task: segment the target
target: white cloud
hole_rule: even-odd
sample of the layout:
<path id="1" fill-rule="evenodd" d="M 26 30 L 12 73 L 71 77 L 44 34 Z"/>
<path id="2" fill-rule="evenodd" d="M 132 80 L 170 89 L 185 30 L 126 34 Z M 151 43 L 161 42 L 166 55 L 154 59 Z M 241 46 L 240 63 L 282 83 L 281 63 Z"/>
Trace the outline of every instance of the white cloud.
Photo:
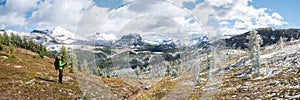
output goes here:
<path id="1" fill-rule="evenodd" d="M 228 5 L 233 3 L 233 0 L 205 0 L 205 3 L 206 1 L 209 5 L 217 7 L 223 7 L 228 6 Z"/>
<path id="2" fill-rule="evenodd" d="M 222 21 L 218 24 L 223 25 L 228 25 L 231 24 L 227 21 Z"/>
<path id="3" fill-rule="evenodd" d="M 158 33 L 179 32 L 186 33 L 186 32 L 203 33 L 202 29 L 201 28 L 201 24 L 196 21 L 193 17 L 187 10 L 177 6 L 169 2 L 161 1 L 136 1 L 129 4 L 118 9 L 112 10 L 112 11 L 108 19 L 103 25 L 101 31 L 105 33 L 118 33 L 117 36 L 121 36 L 119 33 L 120 31 L 128 33 L 130 33 L 130 31 L 135 32 L 144 32 L 148 33 L 150 31 Z M 156 9 L 158 8 L 164 8 L 162 9 Z M 126 28 L 128 29 L 123 29 Z M 142 34 L 144 33 L 139 33 Z"/>
<path id="4" fill-rule="evenodd" d="M 200 34 L 204 35 L 207 34 L 203 31 L 201 23 L 199 23 L 187 9 L 183 9 L 182 7 L 175 5 L 171 2 L 161 1 L 139 1 L 137 0 L 117 9 L 113 9 L 110 13 L 110 15 L 106 21 L 102 24 L 100 32 L 105 33 L 114 33 L 119 39 L 122 35 L 133 33 L 137 33 L 148 38 L 153 38 L 159 35 L 160 36 L 166 38 L 171 38 L 175 40 L 173 41 L 188 39 L 193 34 Z"/>
<path id="5" fill-rule="evenodd" d="M 5 6 L 1 6 L 0 9 L 0 18 L 1 28 L 4 28 L 14 26 L 23 26 L 27 23 L 26 20 L 25 15 L 26 17 L 26 12 L 31 9 L 37 6 L 36 2 L 39 0 L 7 0 Z"/>
<path id="6" fill-rule="evenodd" d="M 106 33 L 101 33 L 95 36 L 97 37 L 95 38 L 108 41 L 113 41 L 117 40 L 117 38 L 114 34 Z"/>
<path id="7" fill-rule="evenodd" d="M 128 23 L 121 29 L 121 33 L 142 33 L 153 32 L 170 33 L 175 33 L 179 31 L 179 26 L 174 20 L 170 19 L 167 17 L 159 15 L 144 15 L 146 16 L 141 16 L 134 19 Z"/>
<path id="8" fill-rule="evenodd" d="M 265 14 L 265 15 L 258 18 L 257 19 L 256 24 L 257 22 L 256 27 L 266 27 L 270 25 L 275 25 L 279 26 L 284 24 L 288 24 L 287 23 L 277 19 L 276 17 L 273 17 L 267 14 Z"/>
<path id="9" fill-rule="evenodd" d="M 37 11 L 33 12 L 32 15 L 32 16 L 29 21 L 30 23 L 35 24 L 40 28 L 47 29 L 57 26 L 61 26 L 69 30 L 74 32 L 79 21 L 85 9 L 86 9 L 93 3 L 92 0 L 48 0 L 44 0 L 46 1 L 40 3 L 37 7 Z"/>
<path id="10" fill-rule="evenodd" d="M 37 5 L 37 1 L 39 0 L 7 0 L 5 5 L 4 8 L 5 12 L 9 12 L 8 13 L 12 12 L 16 12 L 24 14 L 26 13 L 26 11 L 36 6 Z"/>
<path id="11" fill-rule="evenodd" d="M 168 0 L 168 1 L 176 4 L 180 6 L 181 7 L 183 7 L 183 3 L 186 2 L 196 2 L 196 0 Z"/>
<path id="12" fill-rule="evenodd" d="M 11 26 L 22 26 L 26 24 L 25 18 L 21 16 L 19 15 L 21 14 L 15 13 L 11 13 L 7 14 L 0 16 L 0 23 L 3 24 L 3 28 Z"/>
<path id="13" fill-rule="evenodd" d="M 195 0 L 166 0 L 164 1 L 172 3 L 181 7 L 183 7 L 183 3 L 186 2 L 193 2 L 193 3 L 197 1 Z M 124 4 L 137 1 L 140 2 L 138 1 L 146 2 L 151 0 L 123 0 L 123 2 Z"/>
<path id="14" fill-rule="evenodd" d="M 93 6 L 85 12 L 80 19 L 80 20 L 77 27 L 76 32 L 78 34 L 82 36 L 89 36 L 93 35 L 98 32 L 99 32 L 99 31 L 101 27 L 100 25 L 102 24 L 104 20 L 108 17 L 109 13 L 109 8 L 101 8 L 97 6 Z"/>
<path id="15" fill-rule="evenodd" d="M 284 19 L 279 13 L 275 12 L 273 14 L 272 12 L 272 17 L 277 18 L 275 19 L 283 20 Z"/>
<path id="16" fill-rule="evenodd" d="M 250 30 L 254 28 L 258 28 L 272 26 L 280 26 L 288 23 L 284 22 L 282 17 L 277 12 L 273 12 L 271 16 L 268 11 L 267 13 L 267 8 L 255 8 L 251 5 L 248 3 L 253 1 L 251 0 L 206 0 L 202 3 L 198 4 L 194 10 L 193 9 L 193 14 L 198 18 L 201 23 L 205 25 L 209 25 L 211 24 L 210 19 L 214 19 L 220 22 L 218 24 L 223 27 L 226 26 L 226 29 L 222 31 L 227 34 L 232 32 L 225 32 L 223 31 L 227 31 L 238 30 L 234 32 L 237 32 L 246 31 Z M 234 23 L 233 25 L 232 25 L 226 22 L 230 21 Z M 232 28 L 233 29 L 228 29 L 228 28 Z"/>
<path id="17" fill-rule="evenodd" d="M 179 0 L 175 1 L 173 0 L 161 1 L 139 0 L 124 0 L 124 2 L 136 1 L 117 9 L 113 9 L 110 13 L 107 8 L 101 8 L 94 5 L 93 0 L 43 0 L 45 1 L 35 0 L 7 0 L 6 6 L 0 6 L 0 28 L 4 28 L 14 26 L 23 27 L 29 25 L 35 25 L 40 29 L 49 29 L 57 26 L 61 26 L 73 32 L 84 33 L 93 33 L 101 31 L 109 33 L 122 31 L 125 32 L 136 31 L 143 32 L 151 30 L 153 31 L 168 32 L 175 32 L 177 31 L 182 33 L 191 32 L 203 32 L 205 28 L 206 33 L 213 34 L 218 34 L 221 30 L 224 33 L 232 33 L 233 30 L 238 30 L 234 32 L 246 31 L 253 28 L 256 28 L 272 26 L 280 26 L 288 23 L 283 21 L 284 19 L 278 12 L 268 12 L 266 8 L 255 8 L 248 3 L 253 1 L 251 0 L 206 0 L 203 2 L 196 5 L 195 9 L 191 11 L 192 15 L 188 9 L 182 9 L 183 2 L 196 2 L 196 0 Z M 31 17 L 25 18 L 27 12 L 34 10 Z M 152 20 L 148 20 L 140 16 L 150 16 Z M 221 26 L 225 29 L 220 30 L 219 26 Z M 101 24 L 105 19 L 105 23 Z M 159 20 L 166 20 L 164 21 L 157 21 Z M 174 21 L 174 23 L 170 22 Z M 225 32 L 230 31 L 232 32 Z"/>

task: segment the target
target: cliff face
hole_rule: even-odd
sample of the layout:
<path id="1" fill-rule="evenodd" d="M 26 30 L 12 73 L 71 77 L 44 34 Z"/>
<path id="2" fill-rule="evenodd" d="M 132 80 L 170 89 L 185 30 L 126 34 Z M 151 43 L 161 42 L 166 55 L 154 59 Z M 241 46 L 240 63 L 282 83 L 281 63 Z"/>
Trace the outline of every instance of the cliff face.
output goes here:
<path id="1" fill-rule="evenodd" d="M 299 39 L 300 35 L 300 29 L 281 29 L 263 28 L 259 28 L 261 29 L 256 29 L 258 33 L 259 34 L 260 34 L 263 40 L 263 44 L 261 45 L 262 47 L 274 44 L 278 42 L 281 36 L 283 38 L 284 42 L 287 42 L 292 40 Z M 246 33 L 234 36 L 230 38 L 226 39 L 225 40 L 226 46 L 228 47 L 239 48 L 239 47 L 243 49 L 248 47 L 246 45 L 248 41 L 247 37 L 249 34 L 249 32 L 246 32 Z"/>

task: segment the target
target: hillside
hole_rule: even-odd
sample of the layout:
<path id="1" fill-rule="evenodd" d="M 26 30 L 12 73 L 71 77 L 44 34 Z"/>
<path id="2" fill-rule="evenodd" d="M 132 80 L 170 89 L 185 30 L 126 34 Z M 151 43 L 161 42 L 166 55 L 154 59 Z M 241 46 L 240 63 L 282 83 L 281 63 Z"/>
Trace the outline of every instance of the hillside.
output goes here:
<path id="1" fill-rule="evenodd" d="M 85 76 L 85 74 L 76 71 L 76 74 L 69 72 L 68 68 L 65 68 L 64 71 L 63 84 L 58 84 L 58 73 L 55 69 L 53 65 L 54 59 L 46 57 L 42 58 L 37 54 L 33 52 L 24 49 L 18 48 L 15 50 L 17 55 L 16 59 L 7 59 L 8 46 L 4 46 L 5 50 L 0 52 L 0 88 L 0 99 L 67 99 L 86 98 L 90 98 L 89 94 L 82 93 L 80 86 L 78 82 L 82 85 L 90 85 L 94 83 L 105 85 L 105 89 L 110 92 L 116 94 L 116 98 L 128 98 L 136 94 L 139 89 L 126 83 L 121 80 L 117 78 L 104 78 L 93 76 L 84 77 L 85 81 L 77 81 L 79 80 L 83 80 L 81 76 Z M 78 77 L 80 79 L 75 79 Z M 100 94 L 103 95 L 104 93 Z"/>
<path id="2" fill-rule="evenodd" d="M 63 79 L 64 84 L 58 84 L 58 74 L 52 64 L 54 60 L 48 57 L 42 58 L 37 54 L 33 52 L 24 49 L 16 48 L 17 59 L 6 59 L 7 51 L 0 51 L 0 57 L 1 55 L 0 62 L 1 62 L 0 67 L 0 95 L 0 99 L 16 99 L 39 98 L 50 99 L 59 98 L 72 99 L 80 97 L 82 94 L 76 82 L 74 74 L 70 73 L 66 69 L 64 73 L 65 75 Z M 6 46 L 6 50 L 8 49 Z"/>

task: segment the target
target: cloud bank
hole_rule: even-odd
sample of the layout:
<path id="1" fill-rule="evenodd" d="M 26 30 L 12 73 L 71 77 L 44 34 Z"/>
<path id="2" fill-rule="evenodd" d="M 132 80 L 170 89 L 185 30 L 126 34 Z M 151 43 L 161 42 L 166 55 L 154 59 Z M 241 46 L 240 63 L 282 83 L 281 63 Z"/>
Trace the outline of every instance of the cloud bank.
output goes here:
<path id="1" fill-rule="evenodd" d="M 156 31 L 161 31 L 165 33 L 186 32 L 188 31 L 193 32 L 205 32 L 208 34 L 238 34 L 255 28 L 280 26 L 288 24 L 280 14 L 276 12 L 272 12 L 268 11 L 268 8 L 256 8 L 251 5 L 252 0 L 205 0 L 202 2 L 197 2 L 197 0 L 165 0 L 150 1 L 148 0 L 123 0 L 124 4 L 132 2 L 115 9 L 96 6 L 94 0 L 2 0 L 0 7 L 0 29 L 19 29 L 23 31 L 29 31 L 34 28 L 41 29 L 50 29 L 57 26 L 63 27 L 73 32 L 77 32 L 83 34 L 88 33 L 92 34 L 100 31 L 107 32 L 149 32 L 149 30 Z M 183 4 L 187 2 L 193 3 L 195 4 L 195 8 L 191 10 L 186 9 Z M 146 15 L 151 15 L 150 18 Z"/>

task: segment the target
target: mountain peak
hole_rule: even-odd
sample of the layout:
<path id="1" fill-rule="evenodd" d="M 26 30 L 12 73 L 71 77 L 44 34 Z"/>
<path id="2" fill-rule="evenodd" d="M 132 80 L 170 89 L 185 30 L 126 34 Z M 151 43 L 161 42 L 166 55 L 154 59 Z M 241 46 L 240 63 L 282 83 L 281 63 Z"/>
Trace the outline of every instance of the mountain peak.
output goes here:
<path id="1" fill-rule="evenodd" d="M 71 32 L 67 30 L 60 26 L 56 26 L 55 29 L 54 27 L 52 31 L 55 32 L 53 31 L 64 32 L 71 33 Z"/>
<path id="2" fill-rule="evenodd" d="M 52 32 L 51 36 L 55 38 L 55 40 L 59 43 L 69 44 L 73 42 L 74 40 L 75 34 L 59 26 L 55 27 L 52 31 Z"/>

